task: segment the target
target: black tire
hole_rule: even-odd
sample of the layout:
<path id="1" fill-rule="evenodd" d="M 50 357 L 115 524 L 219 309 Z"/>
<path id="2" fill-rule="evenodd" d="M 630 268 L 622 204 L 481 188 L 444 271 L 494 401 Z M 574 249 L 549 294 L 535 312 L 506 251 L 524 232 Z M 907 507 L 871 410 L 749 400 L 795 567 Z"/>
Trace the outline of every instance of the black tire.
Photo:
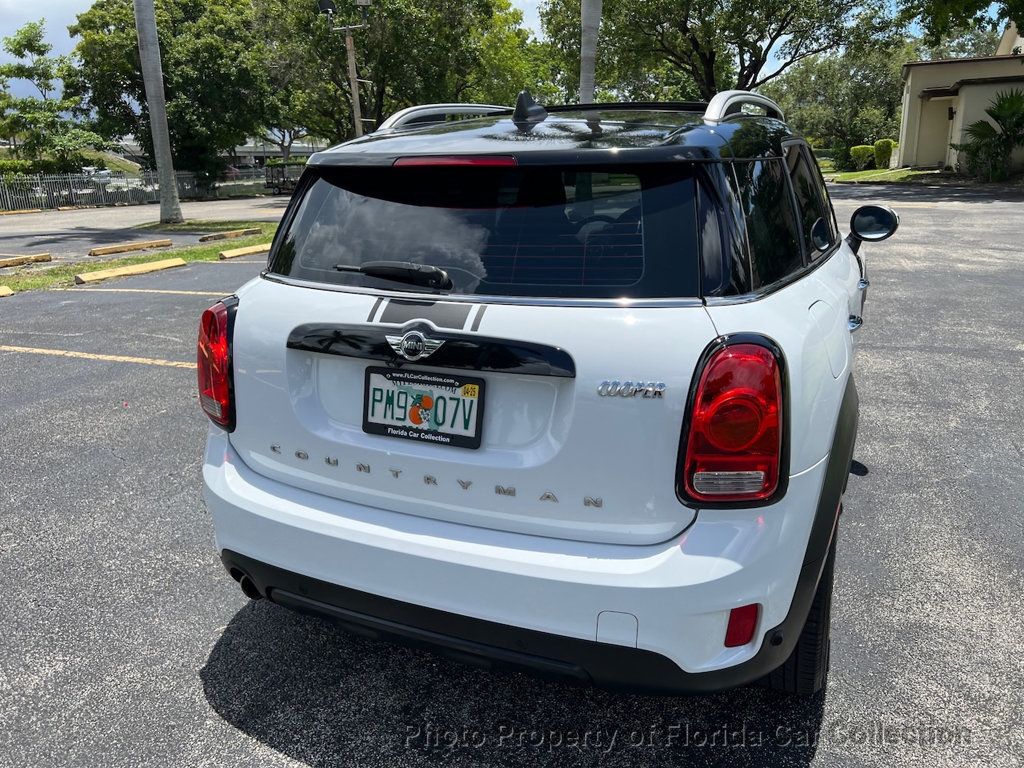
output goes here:
<path id="1" fill-rule="evenodd" d="M 281 194 L 281 188 L 278 186 L 274 186 L 272 190 L 272 194 L 276 196 Z"/>
<path id="2" fill-rule="evenodd" d="M 773 690 L 803 696 L 812 696 L 826 687 L 828 675 L 830 656 L 830 620 L 836 550 L 836 543 L 833 539 L 806 622 L 791 656 L 778 668 L 764 678 L 762 684 Z"/>

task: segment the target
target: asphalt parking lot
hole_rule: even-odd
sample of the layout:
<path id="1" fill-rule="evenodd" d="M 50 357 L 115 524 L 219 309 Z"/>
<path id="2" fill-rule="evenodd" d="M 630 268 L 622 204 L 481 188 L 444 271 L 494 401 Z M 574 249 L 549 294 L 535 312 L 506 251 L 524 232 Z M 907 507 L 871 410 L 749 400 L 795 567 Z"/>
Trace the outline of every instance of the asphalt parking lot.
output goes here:
<path id="1" fill-rule="evenodd" d="M 50 253 L 54 262 L 80 261 L 92 247 L 159 238 L 171 239 L 174 246 L 195 243 L 195 234 L 186 232 L 156 233 L 141 226 L 159 220 L 159 205 L 130 206 L 80 209 L 0 216 L 0 254 Z M 288 200 L 287 196 L 265 196 L 254 198 L 184 202 L 180 205 L 187 220 L 229 220 L 279 221 Z"/>
<path id="2" fill-rule="evenodd" d="M 1020 766 L 1024 760 L 1024 612 L 1020 607 L 1024 578 L 1024 314 L 1020 298 L 1024 291 L 1024 204 L 975 193 L 860 186 L 834 189 L 837 214 L 844 223 L 860 200 L 889 201 L 902 213 L 902 228 L 891 242 L 864 248 L 872 280 L 865 326 L 857 335 L 861 423 L 856 457 L 869 471 L 851 478 L 841 527 L 834 606 L 831 681 L 825 694 L 802 704 L 753 688 L 694 698 L 643 697 L 565 686 L 514 673 L 480 671 L 425 653 L 348 635 L 325 623 L 246 599 L 220 566 L 200 492 L 200 460 L 207 424 L 197 405 L 193 368 L 196 322 L 202 309 L 260 272 L 260 258 L 208 263 L 72 290 L 18 294 L 0 301 L 0 574 L 6 593 L 0 662 L 0 765 L 481 765 Z"/>

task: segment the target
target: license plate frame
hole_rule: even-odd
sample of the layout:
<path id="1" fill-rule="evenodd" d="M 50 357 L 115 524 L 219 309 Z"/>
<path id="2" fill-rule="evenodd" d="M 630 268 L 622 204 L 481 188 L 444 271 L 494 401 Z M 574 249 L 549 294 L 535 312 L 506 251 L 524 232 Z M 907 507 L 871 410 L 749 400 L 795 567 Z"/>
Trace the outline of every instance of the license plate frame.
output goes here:
<path id="1" fill-rule="evenodd" d="M 463 376 L 459 374 L 404 370 L 396 368 L 369 366 L 365 369 L 362 428 L 365 433 L 451 447 L 477 449 L 481 446 L 483 412 L 485 400 L 485 380 L 475 377 Z M 375 375 L 384 377 L 397 391 L 400 386 L 415 387 L 431 391 L 432 403 L 429 420 L 437 424 L 436 416 L 439 402 L 435 400 L 434 390 L 440 390 L 446 402 L 443 421 L 447 421 L 447 402 L 456 396 L 461 403 L 467 400 L 475 400 L 475 408 L 471 407 L 468 417 L 474 420 L 472 435 L 462 434 L 415 426 L 411 420 L 411 411 L 415 404 L 404 403 L 403 422 L 371 421 L 371 412 L 375 403 L 371 401 L 371 386 Z M 452 418 L 466 420 L 465 404 L 457 406 Z M 467 385 L 477 387 L 475 397 L 467 397 L 461 393 Z M 392 414 L 396 413 L 402 406 L 392 403 Z M 386 401 L 379 404 L 386 408 Z M 421 419 L 424 410 L 420 407 Z M 457 413 L 461 406 L 462 414 Z"/>

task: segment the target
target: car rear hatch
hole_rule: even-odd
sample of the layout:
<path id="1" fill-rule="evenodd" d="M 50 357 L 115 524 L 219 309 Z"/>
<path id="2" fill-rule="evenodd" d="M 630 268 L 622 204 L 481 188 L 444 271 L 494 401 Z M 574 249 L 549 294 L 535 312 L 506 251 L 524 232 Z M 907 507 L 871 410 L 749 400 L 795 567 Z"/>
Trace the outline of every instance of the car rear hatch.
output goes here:
<path id="1" fill-rule="evenodd" d="M 695 512 L 677 499 L 675 477 L 684 409 L 699 354 L 716 333 L 696 294 L 696 244 L 693 181 L 688 170 L 641 169 L 537 171 L 497 167 L 481 169 L 392 169 L 315 171 L 304 181 L 272 254 L 269 273 L 240 294 L 233 339 L 237 426 L 230 439 L 244 462 L 258 473 L 298 488 L 397 512 L 506 531 L 584 541 L 645 544 L 665 540 L 689 525 Z M 334 268 L 397 259 L 446 269 L 454 285 L 439 291 Z"/>

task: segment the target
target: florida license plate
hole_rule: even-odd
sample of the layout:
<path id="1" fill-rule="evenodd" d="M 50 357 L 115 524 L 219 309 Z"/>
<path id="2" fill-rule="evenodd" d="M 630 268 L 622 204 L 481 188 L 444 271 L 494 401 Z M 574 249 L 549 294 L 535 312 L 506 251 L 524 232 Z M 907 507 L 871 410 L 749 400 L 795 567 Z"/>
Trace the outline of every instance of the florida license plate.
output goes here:
<path id="1" fill-rule="evenodd" d="M 363 422 L 363 432 L 436 444 L 475 449 L 480 446 L 484 391 L 484 380 L 454 375 L 397 370 L 388 368 L 368 367 L 366 371 Z"/>

